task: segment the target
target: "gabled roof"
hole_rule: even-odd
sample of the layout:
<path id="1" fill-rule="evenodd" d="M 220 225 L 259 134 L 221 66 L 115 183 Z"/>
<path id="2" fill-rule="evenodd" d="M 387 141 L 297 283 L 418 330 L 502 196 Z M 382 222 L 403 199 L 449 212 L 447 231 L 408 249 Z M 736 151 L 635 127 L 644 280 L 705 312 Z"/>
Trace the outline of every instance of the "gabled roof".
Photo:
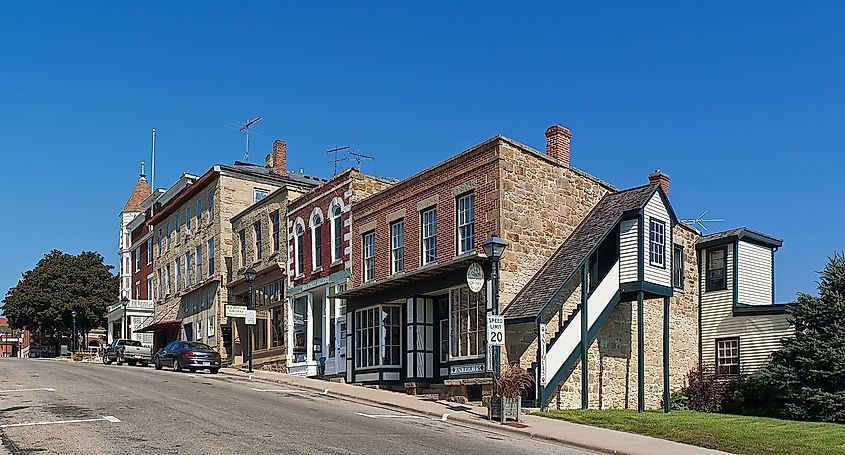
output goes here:
<path id="1" fill-rule="evenodd" d="M 778 248 L 782 246 L 783 240 L 744 227 L 737 228 L 700 237 L 696 243 L 696 249 L 703 249 L 709 247 L 732 243 L 741 240 L 772 248 Z"/>
<path id="2" fill-rule="evenodd" d="M 151 195 L 151 189 L 143 174 L 142 174 L 137 183 L 132 193 L 124 207 L 122 212 L 126 213 L 133 212 L 144 212 L 143 201 Z"/>
<path id="3" fill-rule="evenodd" d="M 561 286 L 565 284 L 607 235 L 611 232 L 626 213 L 642 209 L 648 202 L 654 193 L 658 191 L 659 185 L 648 184 L 604 196 L 575 229 L 573 232 L 541 268 L 520 291 L 502 313 L 507 320 L 513 320 L 536 317 L 544 308 Z"/>

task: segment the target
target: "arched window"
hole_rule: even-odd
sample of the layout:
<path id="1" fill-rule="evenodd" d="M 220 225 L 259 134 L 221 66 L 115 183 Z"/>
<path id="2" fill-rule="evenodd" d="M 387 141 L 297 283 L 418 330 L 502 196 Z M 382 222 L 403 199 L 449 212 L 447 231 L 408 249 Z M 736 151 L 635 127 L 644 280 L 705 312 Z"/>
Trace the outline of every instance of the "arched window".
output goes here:
<path id="1" fill-rule="evenodd" d="M 322 217 L 318 214 L 314 214 L 312 221 L 312 255 L 313 253 L 312 268 L 315 270 L 321 268 L 322 264 Z"/>
<path id="2" fill-rule="evenodd" d="M 332 262 L 334 262 L 342 259 L 343 253 L 343 236 L 341 219 L 342 209 L 339 204 L 335 204 L 332 208 L 331 213 L 332 249 Z"/>
<path id="3" fill-rule="evenodd" d="M 295 271 L 297 276 L 303 275 L 304 269 L 304 227 L 299 223 L 296 227 L 295 251 L 296 257 L 296 264 Z"/>

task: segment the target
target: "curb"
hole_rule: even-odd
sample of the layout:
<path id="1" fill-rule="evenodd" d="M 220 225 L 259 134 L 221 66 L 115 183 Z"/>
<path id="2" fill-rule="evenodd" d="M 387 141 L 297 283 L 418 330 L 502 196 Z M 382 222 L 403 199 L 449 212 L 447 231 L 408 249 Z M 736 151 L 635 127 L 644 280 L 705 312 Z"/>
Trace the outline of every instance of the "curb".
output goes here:
<path id="1" fill-rule="evenodd" d="M 630 455 L 638 455 L 633 453 L 621 452 L 600 447 L 576 442 L 552 436 L 544 435 L 506 425 L 502 425 L 484 420 L 479 417 L 474 418 L 456 414 L 449 414 L 449 420 L 487 428 L 501 430 L 535 439 L 543 440 L 563 444 L 588 450 L 611 454 Z M 444 414 L 415 408 L 408 406 L 381 401 L 339 392 L 331 392 L 330 395 L 345 399 L 349 401 L 377 405 L 428 416 L 440 418 Z M 322 393 L 327 389 L 307 384 L 300 384 L 286 381 L 281 378 L 261 378 L 253 375 L 253 381 L 259 381 L 271 383 L 290 385 Z M 249 374 L 236 370 L 221 368 L 220 373 L 234 377 L 248 378 Z"/>

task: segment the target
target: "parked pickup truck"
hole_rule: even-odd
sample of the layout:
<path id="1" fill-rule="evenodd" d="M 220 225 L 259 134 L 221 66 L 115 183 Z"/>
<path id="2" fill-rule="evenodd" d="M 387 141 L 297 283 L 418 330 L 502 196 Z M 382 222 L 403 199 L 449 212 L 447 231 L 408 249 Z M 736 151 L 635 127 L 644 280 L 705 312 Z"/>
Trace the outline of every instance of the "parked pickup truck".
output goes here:
<path id="1" fill-rule="evenodd" d="M 152 356 L 150 348 L 144 347 L 138 340 L 124 339 L 117 339 L 105 347 L 105 351 L 103 357 L 103 363 L 109 365 L 114 362 L 121 366 L 124 362 L 132 366 L 139 364 L 143 366 L 147 366 L 151 360 Z"/>

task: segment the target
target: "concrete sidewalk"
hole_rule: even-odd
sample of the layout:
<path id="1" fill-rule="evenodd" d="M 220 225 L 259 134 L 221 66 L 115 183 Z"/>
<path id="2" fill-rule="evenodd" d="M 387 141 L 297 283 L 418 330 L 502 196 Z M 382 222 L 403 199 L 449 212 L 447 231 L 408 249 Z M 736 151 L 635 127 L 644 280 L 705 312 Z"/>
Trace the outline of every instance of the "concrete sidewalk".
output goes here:
<path id="1" fill-rule="evenodd" d="M 495 428 L 531 437 L 559 442 L 601 452 L 632 455 L 675 454 L 683 455 L 726 454 L 722 452 L 646 436 L 578 424 L 552 419 L 528 415 L 521 415 L 521 423 L 528 426 L 524 428 L 487 421 L 487 408 L 442 401 L 434 401 L 396 392 L 277 373 L 264 371 L 254 371 L 252 379 L 302 388 L 343 398 L 441 418 L 448 420 Z M 225 367 L 219 371 L 224 374 L 245 378 L 250 376 L 245 372 Z"/>

